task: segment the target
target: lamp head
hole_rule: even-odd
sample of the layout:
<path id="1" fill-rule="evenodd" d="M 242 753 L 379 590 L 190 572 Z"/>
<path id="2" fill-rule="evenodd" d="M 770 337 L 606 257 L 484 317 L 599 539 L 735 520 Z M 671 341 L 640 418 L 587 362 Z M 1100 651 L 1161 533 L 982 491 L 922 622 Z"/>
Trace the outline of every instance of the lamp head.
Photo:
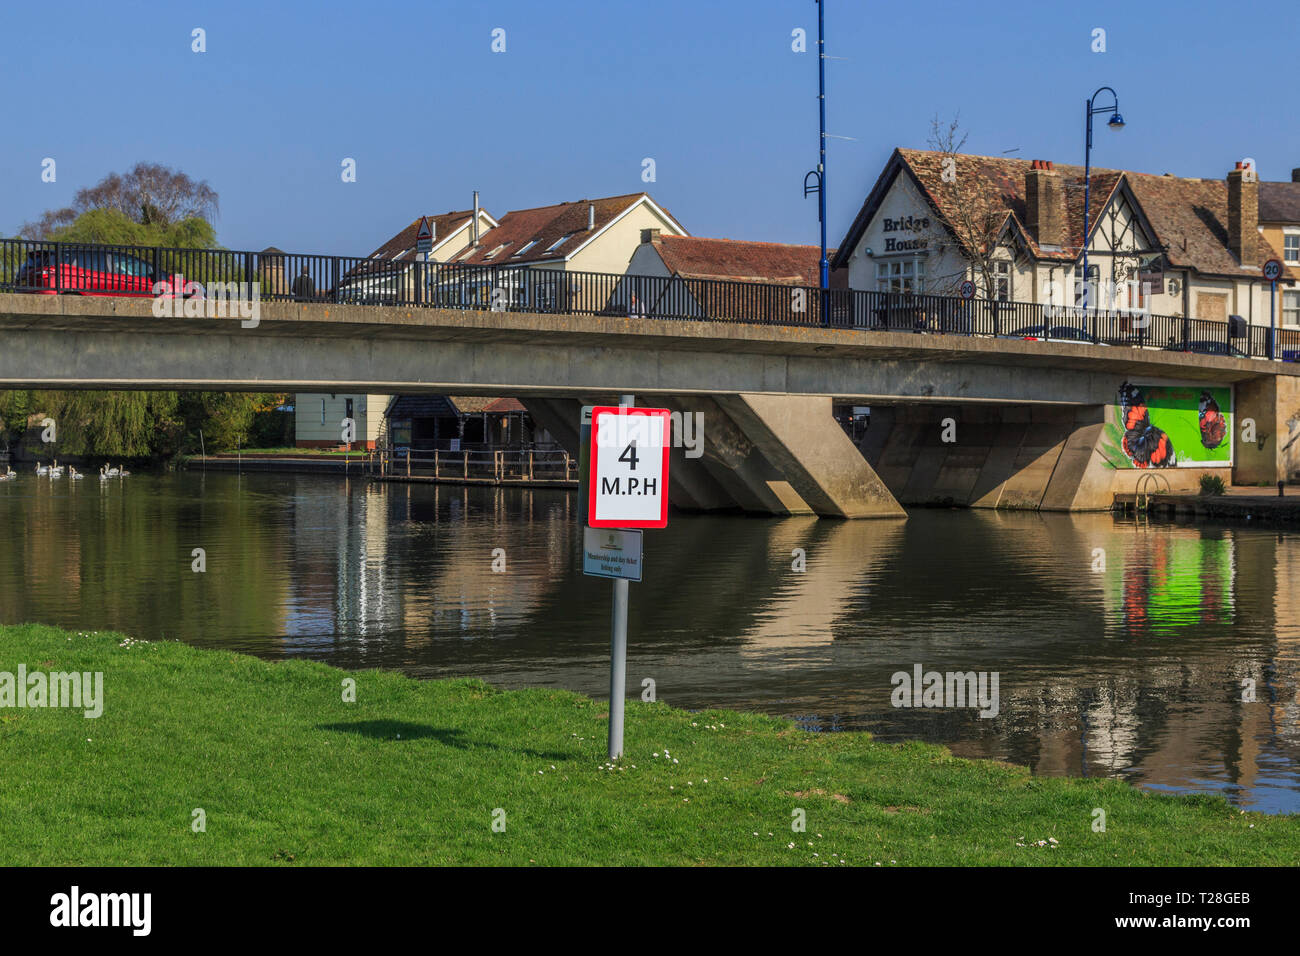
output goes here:
<path id="1" fill-rule="evenodd" d="M 1107 125 L 1113 130 L 1120 130 L 1125 126 L 1125 122 L 1122 116 L 1116 111 L 1110 118 Z"/>

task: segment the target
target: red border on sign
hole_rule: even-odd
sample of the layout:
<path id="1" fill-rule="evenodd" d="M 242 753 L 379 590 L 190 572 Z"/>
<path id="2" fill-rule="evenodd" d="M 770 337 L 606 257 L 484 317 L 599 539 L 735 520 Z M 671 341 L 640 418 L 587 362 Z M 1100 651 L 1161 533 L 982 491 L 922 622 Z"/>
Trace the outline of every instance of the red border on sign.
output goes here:
<path id="1" fill-rule="evenodd" d="M 1266 281 L 1275 282 L 1280 281 L 1285 270 L 1281 261 L 1277 259 L 1269 259 L 1263 264 L 1262 271 L 1266 273 L 1268 266 L 1276 264 L 1278 268 L 1278 276 L 1274 279 L 1269 279 L 1265 276 Z"/>
<path id="2" fill-rule="evenodd" d="M 594 528 L 663 528 L 667 525 L 670 439 L 669 410 L 663 409 L 622 406 L 593 406 L 591 414 L 591 453 L 589 457 L 587 525 Z M 599 448 L 598 441 L 600 416 L 606 414 L 621 415 L 638 415 L 661 418 L 663 428 L 663 446 L 661 511 L 658 520 L 631 521 L 627 520 L 607 520 L 599 521 L 595 519 L 597 466 L 599 459 Z"/>

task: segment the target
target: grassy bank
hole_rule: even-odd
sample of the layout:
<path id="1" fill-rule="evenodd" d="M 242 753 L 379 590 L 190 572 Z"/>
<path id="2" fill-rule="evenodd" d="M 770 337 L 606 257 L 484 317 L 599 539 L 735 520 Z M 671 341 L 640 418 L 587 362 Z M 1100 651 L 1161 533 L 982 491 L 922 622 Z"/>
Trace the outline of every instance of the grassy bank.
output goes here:
<path id="1" fill-rule="evenodd" d="M 605 764 L 606 703 L 558 691 L 500 692 L 473 680 L 422 682 L 384 671 L 350 673 L 308 662 L 272 664 L 237 654 L 36 626 L 0 627 L 0 671 L 103 671 L 104 713 L 95 720 L 68 709 L 0 709 L 0 864 L 632 864 L 916 865 L 931 864 L 1293 864 L 1300 856 L 1300 818 L 1242 814 L 1217 798 L 1177 798 L 1143 793 L 1118 782 L 1033 778 L 1022 768 L 956 759 L 937 746 L 877 744 L 864 734 L 803 734 L 784 721 L 730 712 L 686 713 L 661 704 L 628 703 L 628 754 L 615 770 Z M 1094 807 L 1106 810 L 1106 833 L 1092 832 Z M 807 811 L 807 832 L 790 829 L 794 809 Z M 356 680 L 356 703 L 343 702 L 343 680 Z M 206 832 L 192 832 L 193 810 L 206 814 Z M 495 808 L 505 810 L 505 832 L 491 829 Z"/>

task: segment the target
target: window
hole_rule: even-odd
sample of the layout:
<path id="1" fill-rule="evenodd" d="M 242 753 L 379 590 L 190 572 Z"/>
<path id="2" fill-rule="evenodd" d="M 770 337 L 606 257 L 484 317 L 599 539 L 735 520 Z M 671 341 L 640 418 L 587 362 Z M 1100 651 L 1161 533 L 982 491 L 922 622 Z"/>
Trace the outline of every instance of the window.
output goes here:
<path id="1" fill-rule="evenodd" d="M 484 260 L 491 260 L 501 253 L 509 243 L 507 242 L 499 245 L 493 249 L 487 254 L 484 256 Z"/>
<path id="2" fill-rule="evenodd" d="M 119 253 L 115 253 L 113 259 L 116 271 L 123 275 L 144 277 L 152 275 L 152 266 L 135 257 Z"/>
<path id="3" fill-rule="evenodd" d="M 1193 318 L 1222 322 L 1226 322 L 1228 315 L 1228 294 L 1197 292 L 1196 297 L 1196 312 Z"/>
<path id="4" fill-rule="evenodd" d="M 352 398 L 347 398 L 345 401 L 345 418 L 353 419 L 354 414 L 354 402 Z"/>
<path id="5" fill-rule="evenodd" d="M 1281 322 L 1282 326 L 1300 327 L 1300 291 L 1284 291 L 1282 295 Z"/>
<path id="6" fill-rule="evenodd" d="M 393 260 L 401 259 L 403 257 L 408 254 L 412 250 L 404 249 L 393 256 Z"/>
<path id="7" fill-rule="evenodd" d="M 1005 260 L 1000 260 L 993 263 L 994 298 L 998 301 L 1007 302 L 1012 300 L 1013 284 L 1012 262 Z"/>
<path id="8" fill-rule="evenodd" d="M 1300 264 L 1300 232 L 1289 233 L 1284 236 L 1284 259 L 1289 264 Z"/>
<path id="9" fill-rule="evenodd" d="M 571 238 L 572 234 L 566 234 L 558 239 L 550 246 L 545 251 L 548 253 L 556 251 L 558 247 Z"/>
<path id="10" fill-rule="evenodd" d="M 522 246 L 517 252 L 513 254 L 512 258 L 521 256 L 535 245 L 537 244 L 538 240 L 536 239 L 531 239 Z"/>
<path id="11" fill-rule="evenodd" d="M 326 423 L 326 401 L 323 397 L 320 401 L 320 423 L 323 427 Z"/>
<path id="12" fill-rule="evenodd" d="M 877 261 L 877 290 L 881 292 L 904 293 L 920 293 L 924 291 L 925 259 L 908 260 L 894 259 L 895 260 Z"/>

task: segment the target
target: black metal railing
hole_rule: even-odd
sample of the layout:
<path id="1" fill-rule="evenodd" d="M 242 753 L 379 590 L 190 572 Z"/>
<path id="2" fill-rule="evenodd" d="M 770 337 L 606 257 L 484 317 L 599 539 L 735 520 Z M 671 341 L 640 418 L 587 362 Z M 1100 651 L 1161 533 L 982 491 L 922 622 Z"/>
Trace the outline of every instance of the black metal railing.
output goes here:
<path id="1" fill-rule="evenodd" d="M 1250 324 L 1235 338 L 1228 322 L 1134 312 L 922 294 L 835 289 L 751 282 L 584 272 L 541 267 L 423 262 L 413 258 L 371 258 L 221 250 L 202 250 L 0 239 L 0 291 L 59 294 L 203 297 L 215 283 L 257 283 L 257 294 L 262 301 L 295 301 L 702 321 L 1072 341 L 1104 345 L 1294 360 L 1300 357 L 1300 330 L 1278 328 L 1275 354 L 1270 327 Z"/>

